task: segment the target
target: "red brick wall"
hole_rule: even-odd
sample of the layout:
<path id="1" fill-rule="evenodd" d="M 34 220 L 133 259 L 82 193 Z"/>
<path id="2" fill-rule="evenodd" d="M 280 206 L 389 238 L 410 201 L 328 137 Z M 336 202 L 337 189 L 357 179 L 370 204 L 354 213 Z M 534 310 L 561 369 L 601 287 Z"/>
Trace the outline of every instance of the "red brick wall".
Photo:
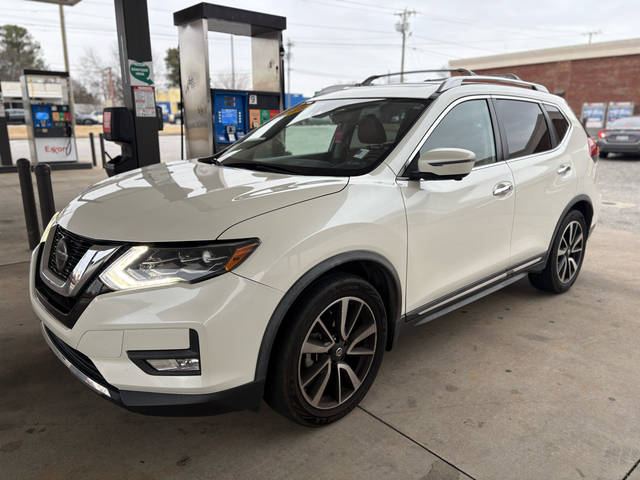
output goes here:
<path id="1" fill-rule="evenodd" d="M 559 90 L 565 90 L 565 98 L 578 117 L 585 102 L 633 101 L 636 106 L 636 112 L 640 110 L 640 55 L 622 56 L 579 60 L 575 60 L 481 70 L 475 70 L 477 74 L 498 73 L 514 73 L 524 80 L 535 82 L 546 86 L 553 93 Z"/>

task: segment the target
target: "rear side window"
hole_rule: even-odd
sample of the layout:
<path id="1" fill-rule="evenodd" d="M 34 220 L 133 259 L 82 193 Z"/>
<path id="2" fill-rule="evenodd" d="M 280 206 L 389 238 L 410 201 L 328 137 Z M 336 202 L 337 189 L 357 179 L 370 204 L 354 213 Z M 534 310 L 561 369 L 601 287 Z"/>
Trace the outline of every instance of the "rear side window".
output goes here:
<path id="1" fill-rule="evenodd" d="M 455 106 L 441 121 L 421 148 L 421 153 L 437 148 L 460 148 L 472 151 L 476 157 L 475 167 L 496 162 L 496 155 L 491 118 L 486 100 L 470 100 Z"/>
<path id="2" fill-rule="evenodd" d="M 561 143 L 564 138 L 565 137 L 569 127 L 569 123 L 567 120 L 558 108 L 554 106 L 545 104 L 544 107 L 548 114 L 551 121 L 552 125 L 555 130 L 556 136 L 558 143 Z"/>
<path id="3" fill-rule="evenodd" d="M 505 131 L 508 149 L 508 158 L 512 159 L 546 151 L 551 149 L 551 138 L 544 115 L 538 103 L 525 101 L 497 99 L 496 104 L 496 109 Z"/>

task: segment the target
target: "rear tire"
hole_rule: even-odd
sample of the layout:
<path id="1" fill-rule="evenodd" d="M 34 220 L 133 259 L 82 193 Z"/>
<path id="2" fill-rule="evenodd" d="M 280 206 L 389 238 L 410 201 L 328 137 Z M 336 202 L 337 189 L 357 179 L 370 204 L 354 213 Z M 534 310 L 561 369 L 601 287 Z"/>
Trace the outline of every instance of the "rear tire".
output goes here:
<path id="1" fill-rule="evenodd" d="M 608 152 L 604 152 L 600 151 L 598 155 L 600 159 L 601 158 L 606 158 L 610 155 L 609 154 Z"/>
<path id="2" fill-rule="evenodd" d="M 372 384 L 382 361 L 387 332 L 387 323 L 385 307 L 379 294 L 372 285 L 359 277 L 347 274 L 334 274 L 319 280 L 308 288 L 289 313 L 281 334 L 274 345 L 265 391 L 265 400 L 275 410 L 298 423 L 309 426 L 321 426 L 338 420 L 353 410 L 364 397 Z"/>
<path id="3" fill-rule="evenodd" d="M 529 279 L 532 285 L 541 290 L 556 293 L 563 293 L 569 290 L 579 275 L 585 254 L 588 230 L 583 214 L 577 210 L 572 210 L 566 215 L 561 224 L 556 237 L 553 242 L 544 270 L 538 273 L 529 273 Z"/>

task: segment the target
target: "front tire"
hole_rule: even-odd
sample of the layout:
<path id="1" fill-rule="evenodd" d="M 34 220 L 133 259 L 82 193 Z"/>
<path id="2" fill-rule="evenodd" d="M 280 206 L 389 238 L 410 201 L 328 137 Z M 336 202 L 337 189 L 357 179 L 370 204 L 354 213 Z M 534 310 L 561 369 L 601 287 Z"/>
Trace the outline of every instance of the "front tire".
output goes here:
<path id="1" fill-rule="evenodd" d="M 587 227 L 585 219 L 582 213 L 576 210 L 572 210 L 566 215 L 561 224 L 549 254 L 545 268 L 542 272 L 529 274 L 529 279 L 533 286 L 541 290 L 556 293 L 563 293 L 569 290 L 578 277 L 583 262 L 587 239 Z"/>
<path id="2" fill-rule="evenodd" d="M 359 277 L 346 274 L 335 274 L 320 280 L 311 286 L 295 305 L 287 318 L 283 333 L 274 346 L 264 398 L 276 411 L 303 425 L 312 426 L 324 425 L 338 420 L 353 410 L 364 397 L 374 380 L 382 360 L 387 332 L 387 323 L 385 307 L 379 294 L 372 285 Z"/>

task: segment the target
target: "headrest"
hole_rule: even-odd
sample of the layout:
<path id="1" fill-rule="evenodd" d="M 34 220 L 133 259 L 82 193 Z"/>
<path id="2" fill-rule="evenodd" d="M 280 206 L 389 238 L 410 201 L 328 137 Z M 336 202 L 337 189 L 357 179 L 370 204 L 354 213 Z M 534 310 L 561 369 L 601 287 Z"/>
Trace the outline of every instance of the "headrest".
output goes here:
<path id="1" fill-rule="evenodd" d="M 372 144 L 382 144 L 386 142 L 386 133 L 382 124 L 375 115 L 369 114 L 361 119 L 358 124 L 358 136 L 360 143 L 369 145 Z"/>

